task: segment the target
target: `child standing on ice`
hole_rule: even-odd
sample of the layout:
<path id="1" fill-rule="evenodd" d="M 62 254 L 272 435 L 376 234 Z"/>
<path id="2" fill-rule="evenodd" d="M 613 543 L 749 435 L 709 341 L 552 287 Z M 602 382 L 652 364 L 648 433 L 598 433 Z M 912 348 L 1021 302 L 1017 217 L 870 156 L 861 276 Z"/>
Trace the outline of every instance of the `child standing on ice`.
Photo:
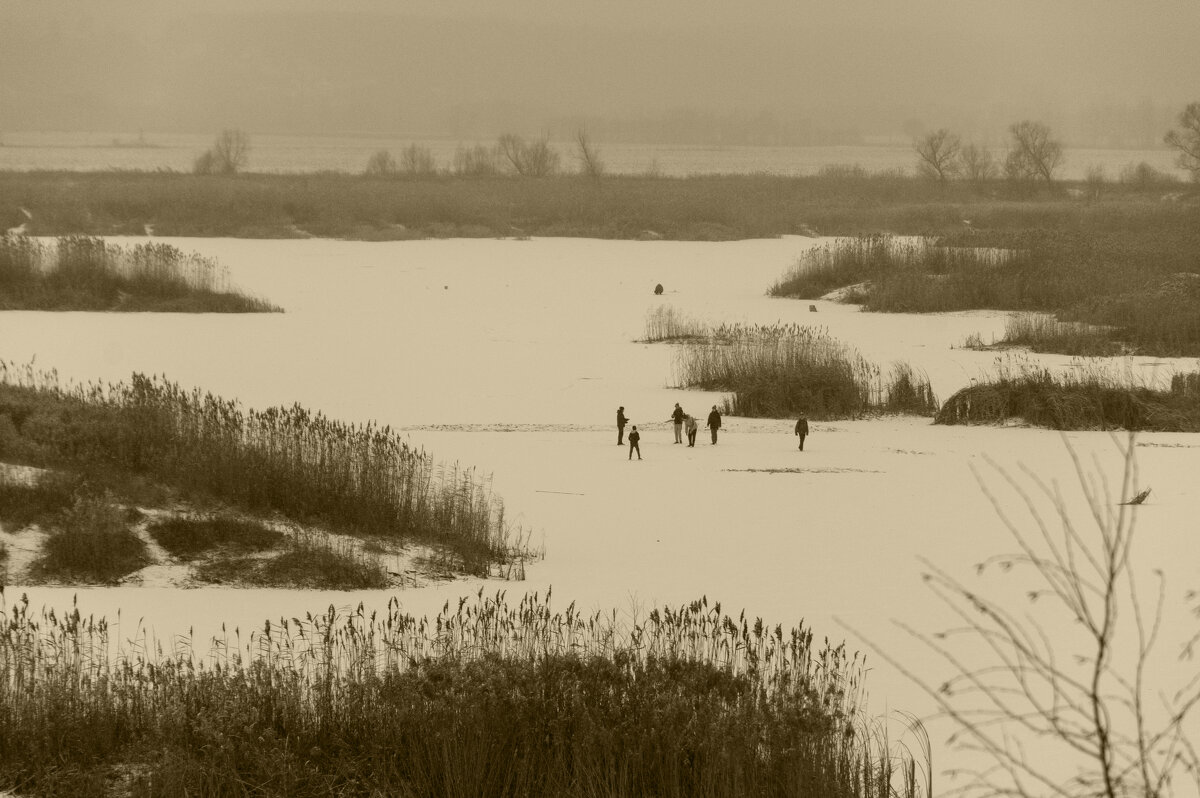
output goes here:
<path id="1" fill-rule="evenodd" d="M 635 424 L 628 436 L 629 448 L 629 455 L 628 459 L 632 460 L 634 452 L 636 451 L 640 461 L 642 459 L 639 445 L 640 435 Z"/>

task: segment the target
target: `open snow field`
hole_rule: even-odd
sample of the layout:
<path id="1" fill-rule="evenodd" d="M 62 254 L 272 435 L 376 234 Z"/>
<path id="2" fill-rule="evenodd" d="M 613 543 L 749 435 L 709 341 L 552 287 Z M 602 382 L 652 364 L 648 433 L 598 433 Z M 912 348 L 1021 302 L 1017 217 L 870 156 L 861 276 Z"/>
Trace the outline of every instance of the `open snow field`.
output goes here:
<path id="1" fill-rule="evenodd" d="M 1020 466 L 1061 484 L 1070 515 L 1091 532 L 1063 435 L 1036 429 L 936 427 L 918 418 L 815 422 L 804 453 L 797 452 L 790 421 L 728 418 L 716 447 L 702 428 L 695 449 L 674 445 L 667 419 L 675 401 L 702 420 L 721 395 L 672 389 L 672 345 L 638 343 L 647 313 L 663 303 L 704 321 L 818 324 L 884 366 L 900 358 L 928 374 L 941 400 L 986 373 L 999 355 L 957 348 L 969 333 L 1000 337 L 1005 315 L 989 312 L 921 316 L 862 314 L 852 306 L 770 299 L 763 293 L 815 239 L 784 238 L 727 243 L 560 240 L 462 240 L 373 243 L 330 241 L 167 240 L 183 249 L 219 258 L 238 285 L 286 308 L 287 314 L 254 316 L 51 313 L 0 313 L 0 358 L 37 364 L 79 381 L 127 379 L 132 371 L 158 374 L 260 407 L 297 402 L 345 420 L 391 424 L 444 460 L 475 466 L 492 478 L 512 520 L 530 529 L 547 554 L 528 568 L 525 583 L 486 583 L 513 594 L 553 589 L 556 604 L 632 612 L 701 597 L 787 627 L 804 619 L 821 636 L 864 647 L 849 625 L 937 684 L 949 672 L 891 622 L 895 619 L 928 633 L 957 623 L 921 581 L 922 557 L 991 596 L 1006 590 L 1019 601 L 1025 586 L 1014 574 L 975 574 L 974 564 L 1014 547 L 972 473 L 978 468 L 1023 529 L 1023 504 L 986 462 L 989 457 L 1032 489 Z M 1139 437 L 1140 484 L 1154 489 L 1149 502 L 1136 510 L 1140 527 L 1134 556 L 1151 594 L 1151 569 L 1166 570 L 1168 617 L 1161 636 L 1164 668 L 1175 668 L 1176 644 L 1197 629 L 1185 606 L 1185 591 L 1199 587 L 1200 436 L 1147 433 Z M 334 604 L 384 607 L 391 594 L 134 587 L 71 589 L 28 588 L 34 605 L 66 606 L 76 594 L 84 612 L 121 616 L 122 629 L 150 628 L 164 645 L 190 629 L 199 643 L 226 627 L 247 630 Z M 873 709 L 929 713 L 932 703 L 874 654 L 868 683 Z M 1093 471 L 1118 489 L 1122 460 L 1108 433 L 1073 433 L 1065 437 Z M 437 583 L 400 594 L 405 609 L 422 614 L 481 588 L 478 579 Z M 643 433 L 641 463 L 615 444 L 614 416 L 619 404 Z M 1119 364 L 1141 378 L 1161 377 L 1194 361 L 1138 361 Z M 939 745 L 934 762 L 939 771 L 950 761 Z M 1049 356 L 1036 360 L 1069 367 L 1069 359 Z M 8 600 L 27 589 L 9 586 Z"/>

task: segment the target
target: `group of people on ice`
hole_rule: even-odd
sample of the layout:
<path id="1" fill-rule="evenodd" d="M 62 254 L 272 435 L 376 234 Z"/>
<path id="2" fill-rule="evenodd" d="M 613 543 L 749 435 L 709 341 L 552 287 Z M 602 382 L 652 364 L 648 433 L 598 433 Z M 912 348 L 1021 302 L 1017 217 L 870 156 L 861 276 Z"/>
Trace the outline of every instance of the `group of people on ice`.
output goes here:
<path id="1" fill-rule="evenodd" d="M 697 419 L 683 410 L 680 404 L 676 403 L 668 421 L 674 425 L 674 444 L 682 444 L 684 433 L 687 437 L 687 446 L 694 447 L 698 428 Z M 708 415 L 706 425 L 711 434 L 711 442 L 714 446 L 718 440 L 718 432 L 722 424 L 722 416 L 714 404 Z M 628 436 L 629 450 L 628 459 L 632 460 L 634 453 L 641 461 L 640 444 L 641 435 L 634 424 Z M 795 434 L 799 439 L 799 449 L 803 451 L 805 439 L 810 431 L 806 417 L 802 414 L 796 423 Z M 629 421 L 625 415 L 623 405 L 617 411 L 618 446 L 623 446 L 625 441 L 625 428 Z"/>

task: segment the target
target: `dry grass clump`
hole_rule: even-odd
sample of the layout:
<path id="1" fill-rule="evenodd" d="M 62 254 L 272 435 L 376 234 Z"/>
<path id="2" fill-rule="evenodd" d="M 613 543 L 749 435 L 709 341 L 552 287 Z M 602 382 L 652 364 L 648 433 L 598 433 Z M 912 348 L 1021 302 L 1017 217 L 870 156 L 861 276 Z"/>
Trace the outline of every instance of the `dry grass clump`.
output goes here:
<path id="1" fill-rule="evenodd" d="M 299 522 L 321 523 L 352 533 L 419 541 L 452 553 L 459 570 L 486 576 L 494 565 L 521 559 L 527 553 L 519 532 L 505 523 L 502 503 L 474 470 L 440 464 L 422 450 L 414 449 L 386 426 L 345 424 L 297 406 L 257 411 L 198 390 L 187 391 L 163 379 L 134 375 L 130 383 L 63 387 L 55 376 L 0 363 L 0 420 L 5 419 L 29 464 L 93 469 L 148 476 L 157 481 L 263 513 L 279 512 Z"/>
<path id="2" fill-rule="evenodd" d="M 648 313 L 645 322 L 645 332 L 642 341 L 650 343 L 661 342 L 671 342 L 704 337 L 709 334 L 709 326 L 696 319 L 685 316 L 670 305 L 661 305 Z"/>
<path id="3" fill-rule="evenodd" d="M 169 244 L 149 243 L 126 247 L 108 243 L 101 238 L 81 236 L 61 237 L 52 245 L 21 235 L 4 235 L 0 237 L 0 310 L 61 310 L 199 312 L 277 312 L 281 310 L 263 300 L 241 294 L 230 286 L 227 270 L 212 259 L 183 252 Z"/>
<path id="4" fill-rule="evenodd" d="M 428 619 L 404 614 L 394 599 L 385 613 L 329 612 L 270 623 L 244 637 L 213 640 L 202 657 L 185 638 L 164 656 L 136 640 L 112 656 L 109 624 L 73 609 L 64 616 L 31 613 L 26 599 L 12 606 L 0 631 L 0 787 L 40 793 L 95 794 L 118 791 L 111 774 L 126 774 L 120 788 L 134 795 L 245 794 L 248 785 L 265 785 L 287 796 L 382 795 L 560 796 L 567 795 L 825 795 L 852 798 L 916 798 L 925 791 L 911 753 L 894 749 L 861 710 L 864 661 L 841 646 L 815 646 L 812 631 L 727 615 L 705 599 L 677 608 L 662 608 L 628 624 L 617 623 L 616 613 L 557 611 L 535 594 L 510 607 L 502 592 L 485 599 L 481 593 Z"/>
<path id="5" fill-rule="evenodd" d="M 767 291 L 770 296 L 815 299 L 835 289 L 862 283 L 869 284 L 853 297 L 864 302 L 864 310 L 891 312 L 928 312 L 1002 306 L 1001 286 L 995 285 L 997 272 L 1024 269 L 1030 258 L 1029 252 L 982 247 L 949 247 L 929 238 L 900 238 L 884 234 L 857 238 L 839 239 L 831 244 L 804 252 L 788 273 Z"/>
<path id="6" fill-rule="evenodd" d="M 175 517 L 155 521 L 148 525 L 147 531 L 155 541 L 172 555 L 191 559 L 216 549 L 227 549 L 256 552 L 275 549 L 285 541 L 284 534 L 255 520 L 217 516 L 197 518 Z"/>
<path id="7" fill-rule="evenodd" d="M 128 512 L 116 504 L 111 496 L 78 498 L 69 510 L 65 512 L 44 543 L 41 556 L 34 564 L 32 571 L 34 578 L 46 581 L 113 583 L 143 567 L 149 561 L 145 545 L 130 528 Z"/>
<path id="8" fill-rule="evenodd" d="M 45 526 L 60 517 L 63 512 L 73 506 L 83 489 L 82 481 L 76 476 L 57 473 L 46 473 L 30 482 L 18 482 L 0 481 L 0 522 L 9 527 L 11 531 L 28 527 L 35 524 Z"/>
<path id="9" fill-rule="evenodd" d="M 1014 366 L 1002 363 L 994 379 L 964 388 L 946 400 L 934 421 L 939 424 L 995 424 L 1017 417 L 1032 425 L 1062 430 L 1115 429 L 1158 431 L 1200 431 L 1200 372 L 1175 375 L 1168 389 L 1159 389 L 1122 378 L 1096 364 L 1088 365 L 1073 373 L 1055 374 L 1044 368 L 1025 364 Z"/>
<path id="10" fill-rule="evenodd" d="M 1101 327 L 1080 322 L 1060 321 L 1046 314 L 1034 314 L 1024 313 L 1009 317 L 1006 322 L 1005 335 L 998 345 L 1024 346 L 1035 352 L 1050 352 L 1083 357 L 1111 356 L 1121 354 L 1125 347 L 1113 338 L 1112 327 Z"/>
<path id="11" fill-rule="evenodd" d="M 733 392 L 733 396 L 725 400 L 725 412 L 739 416 L 786 417 L 802 411 L 815 419 L 855 418 L 870 413 L 913 413 L 932 416 L 938 405 L 927 382 L 906 365 L 898 365 L 887 379 L 878 366 L 866 360 L 856 350 L 829 336 L 826 330 L 794 324 L 769 325 L 725 325 L 709 329 L 704 339 L 687 339 L 678 351 L 675 369 L 677 382 L 682 386 Z"/>
<path id="12" fill-rule="evenodd" d="M 313 534 L 302 534 L 284 541 L 284 549 L 281 553 L 265 557 L 216 558 L 198 565 L 194 572 L 196 578 L 203 582 L 244 586 L 339 590 L 383 589 L 389 586 L 388 574 L 379 560 L 346 541 Z"/>

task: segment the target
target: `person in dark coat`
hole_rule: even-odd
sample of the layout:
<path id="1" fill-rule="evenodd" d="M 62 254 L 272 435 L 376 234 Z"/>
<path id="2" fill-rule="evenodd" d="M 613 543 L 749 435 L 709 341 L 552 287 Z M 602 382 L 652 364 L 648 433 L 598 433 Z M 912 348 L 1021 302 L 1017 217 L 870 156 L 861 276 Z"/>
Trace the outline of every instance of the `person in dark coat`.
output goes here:
<path id="1" fill-rule="evenodd" d="M 623 406 L 618 408 L 616 420 L 618 431 L 618 444 L 619 446 L 624 444 L 624 429 L 627 423 L 627 419 L 625 415 Z"/>
<path id="2" fill-rule="evenodd" d="M 655 295 L 663 295 L 664 289 L 661 283 L 656 284 L 654 291 Z"/>
<path id="3" fill-rule="evenodd" d="M 799 439 L 799 450 L 803 452 L 805 439 L 809 433 L 809 425 L 805 415 L 801 414 L 795 426 L 795 434 Z"/>
<path id="4" fill-rule="evenodd" d="M 629 455 L 628 459 L 632 460 L 634 451 L 636 451 L 640 461 L 642 459 L 639 446 L 640 434 L 637 429 L 636 425 L 634 425 L 628 437 L 629 445 Z"/>
<path id="5" fill-rule="evenodd" d="M 717 442 L 718 432 L 721 426 L 721 415 L 717 409 L 717 405 L 713 405 L 710 413 L 707 418 L 707 422 L 706 426 L 711 430 L 711 442 L 714 446 Z"/>
<path id="6" fill-rule="evenodd" d="M 668 420 L 674 422 L 674 444 L 682 444 L 682 431 L 685 414 L 679 403 L 676 403 L 673 412 Z"/>

